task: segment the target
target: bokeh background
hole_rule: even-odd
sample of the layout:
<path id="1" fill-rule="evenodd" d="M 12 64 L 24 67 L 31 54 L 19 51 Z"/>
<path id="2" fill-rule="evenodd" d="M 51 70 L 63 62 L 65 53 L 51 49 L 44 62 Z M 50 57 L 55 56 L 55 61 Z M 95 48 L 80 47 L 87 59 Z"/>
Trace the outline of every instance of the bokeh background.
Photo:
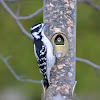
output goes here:
<path id="1" fill-rule="evenodd" d="M 37 64 L 33 51 L 33 42 L 25 36 L 22 33 L 12 18 L 3 8 L 0 3 L 0 53 L 3 57 L 12 56 L 14 56 L 8 62 L 16 73 L 20 76 L 20 75 L 27 76 L 26 78 L 27 78 L 41 81 L 42 77 L 37 66 Z M 100 11 L 97 11 L 91 7 L 85 4 L 78 4 L 77 7 L 77 57 L 79 57 L 84 58 L 89 60 L 99 65 L 100 65 Z M 42 86 L 39 84 L 29 83 L 25 82 L 21 82 L 15 79 L 14 77 L 8 69 L 1 59 L 0 60 L 0 100 L 11 100 L 40 100 L 42 91 Z M 76 78 L 77 82 L 76 91 L 77 97 L 81 100 L 100 100 L 100 77 L 98 77 L 94 69 L 90 66 L 86 64 L 77 62 L 76 67 Z M 18 9 L 19 8 L 20 8 L 19 13 L 20 16 L 27 16 L 33 13 L 43 6 L 43 1 L 41 0 L 23 0 L 19 2 L 7 3 L 14 13 L 16 13 Z M 30 32 L 30 27 L 37 23 L 39 23 L 43 22 L 43 12 L 40 13 L 40 14 L 33 18 L 28 20 L 22 20 L 21 22 L 27 31 Z M 100 1 L 93 2 L 99 5 L 100 7 Z"/>

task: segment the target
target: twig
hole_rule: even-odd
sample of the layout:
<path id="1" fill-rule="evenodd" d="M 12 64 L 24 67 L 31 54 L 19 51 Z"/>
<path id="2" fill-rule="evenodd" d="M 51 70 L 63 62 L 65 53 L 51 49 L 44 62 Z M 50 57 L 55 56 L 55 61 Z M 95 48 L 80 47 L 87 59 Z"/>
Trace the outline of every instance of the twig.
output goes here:
<path id="1" fill-rule="evenodd" d="M 84 3 L 94 8 L 99 11 L 100 11 L 100 7 L 97 5 L 96 5 L 89 1 L 84 1 Z"/>
<path id="2" fill-rule="evenodd" d="M 13 2 L 24 1 L 22 0 L 5 0 L 4 1 L 9 2 Z"/>
<path id="3" fill-rule="evenodd" d="M 100 69 L 100 66 L 97 65 L 93 63 L 88 60 L 80 58 L 76 58 L 76 61 L 78 61 L 88 64 L 92 66 L 100 80 L 100 72 L 99 74 L 98 69 Z"/>
<path id="4" fill-rule="evenodd" d="M 9 56 L 5 58 L 4 59 L 1 55 L 0 58 L 5 64 L 11 72 L 16 79 L 20 81 L 27 82 L 35 83 L 40 84 L 41 82 L 40 81 L 36 81 L 28 79 L 21 79 L 21 77 L 16 74 L 8 63 L 7 61 L 13 56 Z M 93 63 L 88 60 L 80 58 L 76 58 L 77 63 L 78 62 L 82 62 L 90 65 L 95 69 L 98 70 L 96 69 L 100 69 L 100 66 L 97 65 Z"/>
<path id="5" fill-rule="evenodd" d="M 4 62 L 7 67 L 16 79 L 23 82 L 29 82 L 38 84 L 42 84 L 41 83 L 40 81 L 37 81 L 29 79 L 23 79 L 16 74 L 8 63 L 7 61 L 12 57 L 10 56 L 6 57 L 8 58 L 3 58 L 0 54 L 0 59 Z"/>
<path id="6" fill-rule="evenodd" d="M 19 14 L 21 6 L 19 5 L 18 5 L 16 13 L 16 16 L 19 16 Z"/>
<path id="7" fill-rule="evenodd" d="M 94 69 L 96 73 L 100 80 L 100 75 L 99 70 L 94 68 Z"/>
<path id="8" fill-rule="evenodd" d="M 90 65 L 94 68 L 96 69 L 100 69 L 100 66 L 97 65 L 93 63 L 88 60 L 80 58 L 76 58 L 77 63 L 78 62 L 82 62 Z"/>
<path id="9" fill-rule="evenodd" d="M 24 0 L 3 0 L 7 2 L 13 2 L 22 1 Z"/>
<path id="10" fill-rule="evenodd" d="M 1 3 L 4 8 L 12 17 L 16 22 L 20 29 L 23 33 L 25 35 L 29 38 L 33 40 L 32 36 L 26 31 L 22 25 L 17 18 L 17 17 L 10 9 L 6 4 L 4 1 L 5 0 L 0 0 Z"/>
<path id="11" fill-rule="evenodd" d="M 97 0 L 77 0 L 77 3 L 84 3 L 92 7 L 93 8 L 94 8 L 99 11 L 100 11 L 100 7 L 99 6 L 92 3 L 94 1 L 99 1 Z"/>
<path id="12" fill-rule="evenodd" d="M 17 19 L 21 20 L 25 20 L 30 19 L 34 17 L 39 14 L 39 13 L 43 11 L 43 7 L 41 8 L 31 15 L 24 17 L 18 17 Z"/>
<path id="13" fill-rule="evenodd" d="M 86 1 L 92 2 L 95 1 L 100 1 L 98 0 L 77 0 L 77 3 L 84 3 Z"/>
<path id="14" fill-rule="evenodd" d="M 29 39 L 34 40 L 30 34 L 25 30 L 23 26 L 20 22 L 19 20 L 15 20 L 20 29 L 24 34 L 25 35 L 29 38 Z"/>

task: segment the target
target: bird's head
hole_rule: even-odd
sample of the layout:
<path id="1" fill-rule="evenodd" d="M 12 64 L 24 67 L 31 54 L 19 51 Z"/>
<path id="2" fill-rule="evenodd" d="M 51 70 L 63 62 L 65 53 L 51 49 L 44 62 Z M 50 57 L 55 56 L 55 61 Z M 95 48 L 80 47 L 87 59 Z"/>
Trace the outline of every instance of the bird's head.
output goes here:
<path id="1" fill-rule="evenodd" d="M 31 30 L 31 34 L 34 38 L 39 39 L 40 39 L 43 33 L 42 31 L 43 31 L 45 24 L 41 23 L 42 24 L 35 24 L 35 25 L 31 27 L 30 32 Z"/>

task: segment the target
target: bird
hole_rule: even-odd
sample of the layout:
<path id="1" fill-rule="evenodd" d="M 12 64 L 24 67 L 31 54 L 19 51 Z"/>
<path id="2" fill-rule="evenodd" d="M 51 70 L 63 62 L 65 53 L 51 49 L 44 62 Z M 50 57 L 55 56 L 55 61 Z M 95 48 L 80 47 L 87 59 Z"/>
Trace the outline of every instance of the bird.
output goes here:
<path id="1" fill-rule="evenodd" d="M 34 47 L 34 51 L 37 61 L 39 68 L 41 74 L 42 72 L 43 79 L 42 77 L 42 82 L 41 80 L 44 90 L 47 90 L 50 84 L 50 72 L 52 67 L 54 66 L 55 62 L 55 56 L 53 54 L 53 48 L 52 44 L 45 34 L 44 31 L 45 25 L 47 24 L 43 23 L 38 23 L 40 24 L 35 24 L 35 25 L 31 27 L 30 32 L 31 30 L 31 35 L 34 39 L 33 43 Z"/>

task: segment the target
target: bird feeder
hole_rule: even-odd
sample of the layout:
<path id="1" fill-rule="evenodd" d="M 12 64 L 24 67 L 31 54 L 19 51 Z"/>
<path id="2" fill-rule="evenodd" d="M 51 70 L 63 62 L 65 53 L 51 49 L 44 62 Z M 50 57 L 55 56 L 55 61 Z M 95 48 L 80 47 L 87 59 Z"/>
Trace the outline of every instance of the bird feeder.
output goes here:
<path id="1" fill-rule="evenodd" d="M 66 37 L 62 32 L 57 32 L 59 33 L 55 33 L 52 38 L 51 41 L 54 46 L 55 44 L 54 50 L 53 51 L 54 55 L 60 52 L 62 55 L 61 57 L 63 57 L 67 54 L 68 48 L 68 41 Z"/>

